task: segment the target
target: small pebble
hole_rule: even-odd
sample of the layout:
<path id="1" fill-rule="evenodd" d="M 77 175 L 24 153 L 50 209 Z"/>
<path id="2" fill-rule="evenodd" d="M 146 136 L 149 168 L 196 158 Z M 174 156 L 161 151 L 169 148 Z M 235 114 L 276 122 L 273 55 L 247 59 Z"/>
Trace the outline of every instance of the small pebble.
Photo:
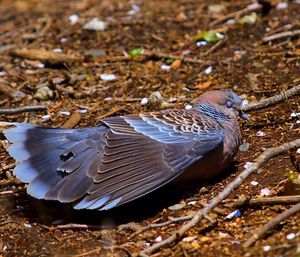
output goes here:
<path id="1" fill-rule="evenodd" d="M 82 109 L 78 110 L 79 113 L 84 114 L 88 112 L 88 109 Z"/>
<path id="2" fill-rule="evenodd" d="M 68 38 L 61 38 L 60 41 L 62 43 L 66 43 L 68 40 Z"/>
<path id="3" fill-rule="evenodd" d="M 160 236 L 158 236 L 155 240 L 155 242 L 161 242 L 162 241 L 162 237 Z"/>
<path id="4" fill-rule="evenodd" d="M 295 233 L 290 233 L 285 237 L 289 240 L 291 240 L 295 238 L 296 237 Z"/>
<path id="5" fill-rule="evenodd" d="M 96 17 L 95 17 L 84 25 L 83 28 L 85 30 L 102 31 L 104 31 L 105 30 L 107 25 L 106 24 L 105 22 Z"/>
<path id="6" fill-rule="evenodd" d="M 26 228 L 30 228 L 33 227 L 29 224 L 24 223 L 24 225 Z"/>
<path id="7" fill-rule="evenodd" d="M 38 89 L 34 95 L 34 99 L 35 98 L 39 100 L 46 100 L 50 99 L 54 96 L 54 92 L 49 87 L 45 86 L 46 87 L 42 87 Z"/>
<path id="8" fill-rule="evenodd" d="M 243 152 L 247 152 L 249 149 L 250 144 L 246 142 L 244 143 L 243 144 L 239 146 L 239 150 Z"/>
<path id="9" fill-rule="evenodd" d="M 194 205 L 198 202 L 196 201 L 192 201 L 187 203 L 189 204 L 187 205 Z"/>
<path id="10" fill-rule="evenodd" d="M 204 70 L 204 73 L 208 75 L 209 74 L 212 72 L 212 66 L 210 66 Z"/>
<path id="11" fill-rule="evenodd" d="M 112 81 L 116 80 L 116 76 L 113 74 L 101 74 L 100 77 L 101 80 L 106 81 Z"/>
<path id="12" fill-rule="evenodd" d="M 252 181 L 251 180 L 250 185 L 254 186 L 258 186 L 256 185 L 260 184 L 256 181 Z"/>
<path id="13" fill-rule="evenodd" d="M 300 116 L 300 112 L 296 113 L 297 112 L 292 112 L 290 116 L 293 118 L 296 118 L 294 117 Z"/>
<path id="14" fill-rule="evenodd" d="M 241 215 L 241 214 L 240 210 L 236 210 L 232 212 L 226 216 L 226 219 L 232 219 L 236 217 L 240 217 Z"/>
<path id="15" fill-rule="evenodd" d="M 296 152 L 298 154 L 300 154 L 300 148 L 298 148 Z"/>
<path id="16" fill-rule="evenodd" d="M 271 246 L 269 245 L 265 245 L 264 247 L 263 245 L 263 249 L 266 253 L 267 252 L 271 249 Z"/>
<path id="17" fill-rule="evenodd" d="M 145 105 L 148 104 L 149 101 L 148 98 L 144 97 L 144 99 L 143 97 L 140 103 L 141 105 Z"/>
<path id="18" fill-rule="evenodd" d="M 267 188 L 263 188 L 262 190 L 261 188 L 260 195 L 263 196 L 269 196 L 270 194 L 270 190 Z"/>
<path id="19" fill-rule="evenodd" d="M 160 103 L 164 100 L 160 92 L 159 91 L 155 91 L 151 93 L 149 97 L 149 102 L 154 103 Z"/>

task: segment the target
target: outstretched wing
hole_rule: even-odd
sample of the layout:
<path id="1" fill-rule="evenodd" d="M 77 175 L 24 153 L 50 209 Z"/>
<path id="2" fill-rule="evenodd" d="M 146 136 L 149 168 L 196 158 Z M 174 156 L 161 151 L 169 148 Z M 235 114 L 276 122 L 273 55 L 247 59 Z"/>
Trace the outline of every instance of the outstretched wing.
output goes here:
<path id="1" fill-rule="evenodd" d="M 10 155 L 19 162 L 14 171 L 15 175 L 23 181 L 29 183 L 27 190 L 30 195 L 40 199 L 57 200 L 61 202 L 73 202 L 76 209 L 95 209 L 106 210 L 138 198 L 162 186 L 175 178 L 189 166 L 223 143 L 224 136 L 222 127 L 213 119 L 190 110 L 169 110 L 143 115 L 133 115 L 103 119 L 103 125 L 95 128 L 75 129 L 51 129 L 16 123 L 14 128 L 9 129 L 4 132 L 9 141 L 13 143 L 9 150 Z"/>
<path id="2" fill-rule="evenodd" d="M 223 143 L 223 136 L 222 128 L 214 121 L 205 117 L 200 117 L 191 111 L 173 110 L 167 110 L 169 111 L 153 113 L 142 115 L 132 115 L 121 117 L 107 118 L 102 121 L 111 129 L 106 135 L 106 144 L 103 151 L 101 164 L 99 165 L 97 174 L 93 178 L 93 185 L 88 189 L 87 195 L 74 206 L 79 209 L 83 208 L 94 209 L 99 208 L 103 210 L 109 209 L 121 204 L 131 201 L 144 195 L 164 185 L 175 178 L 189 166 L 209 152 Z"/>

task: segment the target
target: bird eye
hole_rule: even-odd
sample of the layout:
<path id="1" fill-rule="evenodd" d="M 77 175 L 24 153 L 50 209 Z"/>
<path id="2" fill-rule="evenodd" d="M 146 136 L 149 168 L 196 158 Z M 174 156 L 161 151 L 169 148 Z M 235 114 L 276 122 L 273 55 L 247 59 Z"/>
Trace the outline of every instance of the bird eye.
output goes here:
<path id="1" fill-rule="evenodd" d="M 229 100 L 228 101 L 227 100 L 225 104 L 227 108 L 232 108 L 233 106 L 233 102 Z"/>

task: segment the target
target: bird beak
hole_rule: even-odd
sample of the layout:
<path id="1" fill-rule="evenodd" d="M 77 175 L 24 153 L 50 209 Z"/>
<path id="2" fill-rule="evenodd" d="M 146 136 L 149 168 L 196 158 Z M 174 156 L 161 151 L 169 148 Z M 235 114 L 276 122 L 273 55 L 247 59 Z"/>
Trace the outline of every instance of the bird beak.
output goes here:
<path id="1" fill-rule="evenodd" d="M 239 116 L 245 120 L 249 121 L 250 119 L 250 118 L 245 112 L 241 111 L 239 112 Z"/>

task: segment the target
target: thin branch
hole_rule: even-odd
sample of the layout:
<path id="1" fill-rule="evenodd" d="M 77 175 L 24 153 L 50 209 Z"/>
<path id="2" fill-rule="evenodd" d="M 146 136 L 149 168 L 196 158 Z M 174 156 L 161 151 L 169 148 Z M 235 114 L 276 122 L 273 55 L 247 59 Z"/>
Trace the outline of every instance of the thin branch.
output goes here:
<path id="1" fill-rule="evenodd" d="M 213 27 L 215 25 L 230 19 L 237 19 L 243 15 L 244 15 L 250 12 L 256 11 L 262 9 L 262 5 L 261 5 L 258 3 L 254 3 L 250 4 L 245 8 L 235 12 L 233 12 L 222 17 L 213 21 L 209 24 L 211 26 L 209 27 Z"/>
<path id="2" fill-rule="evenodd" d="M 183 61 L 186 62 L 190 63 L 203 64 L 209 65 L 210 64 L 206 61 L 208 60 L 202 60 L 189 57 L 185 57 L 184 55 L 180 56 L 176 55 L 168 54 L 163 53 L 154 51 L 145 51 L 141 54 L 150 58 L 153 57 L 151 58 L 169 59 L 178 59 Z"/>
<path id="3" fill-rule="evenodd" d="M 0 92 L 1 92 L 13 99 L 17 102 L 23 100 L 25 97 L 26 99 L 26 94 L 21 91 L 17 90 L 13 88 L 5 81 L 1 79 L 0 80 Z"/>
<path id="4" fill-rule="evenodd" d="M 9 115 L 18 114 L 26 112 L 35 112 L 48 110 L 46 106 L 23 106 L 25 107 L 13 108 L 1 108 L 0 110 L 0 114 Z"/>
<path id="5" fill-rule="evenodd" d="M 298 195 L 293 195 L 289 196 L 270 197 L 256 198 L 247 198 L 245 197 L 241 199 L 233 200 L 232 202 L 228 203 L 225 204 L 226 207 L 237 207 L 245 205 L 249 206 L 254 205 L 268 205 L 283 204 L 287 204 L 296 203 L 300 202 L 300 196 Z"/>
<path id="6" fill-rule="evenodd" d="M 272 34 L 274 35 L 264 37 L 263 40 L 264 42 L 268 42 L 283 38 L 289 37 L 293 37 L 299 35 L 300 35 L 300 29 L 298 30 L 288 31 L 275 34 Z"/>
<path id="7" fill-rule="evenodd" d="M 273 219 L 260 228 L 255 232 L 254 232 L 252 236 L 247 239 L 243 245 L 243 247 L 247 248 L 248 247 L 255 243 L 258 239 L 262 238 L 269 230 L 273 228 L 281 222 L 289 217 L 294 214 L 300 211 L 300 203 L 299 203 L 295 205 L 282 213 L 278 215 Z"/>
<path id="8" fill-rule="evenodd" d="M 243 106 L 241 108 L 242 111 L 248 111 L 257 110 L 268 107 L 277 103 L 285 101 L 287 99 L 297 95 L 300 95 L 300 84 L 296 86 L 295 86 L 288 90 L 284 91 L 279 94 L 263 100 L 257 102 L 253 102 Z"/>
<path id="9" fill-rule="evenodd" d="M 201 55 L 205 57 L 207 56 L 218 49 L 219 48 L 223 46 L 227 40 L 227 37 L 225 37 L 221 40 L 220 40 L 211 47 L 205 52 Z"/>
<path id="10" fill-rule="evenodd" d="M 193 227 L 198 224 L 198 222 L 223 200 L 235 189 L 241 184 L 242 184 L 247 177 L 262 166 L 266 161 L 273 157 L 292 149 L 299 148 L 300 146 L 300 139 L 299 139 L 280 145 L 281 146 L 266 149 L 263 153 L 256 158 L 254 163 L 249 167 L 239 174 L 236 179 L 227 186 L 224 190 L 211 200 L 209 204 L 206 207 L 199 210 L 193 215 L 193 219 L 185 224 L 181 228 L 174 232 L 171 236 L 160 242 L 156 243 L 142 251 L 138 254 L 142 257 L 146 257 L 149 254 L 165 246 L 175 242 L 180 239 L 184 235 Z"/>

